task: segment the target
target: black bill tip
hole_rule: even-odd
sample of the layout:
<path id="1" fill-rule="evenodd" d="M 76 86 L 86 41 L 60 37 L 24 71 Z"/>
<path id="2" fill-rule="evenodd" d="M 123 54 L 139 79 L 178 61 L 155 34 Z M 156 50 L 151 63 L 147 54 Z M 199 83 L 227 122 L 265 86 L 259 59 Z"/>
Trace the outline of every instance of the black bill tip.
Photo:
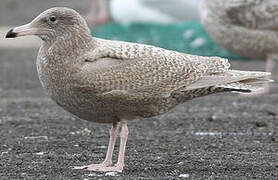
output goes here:
<path id="1" fill-rule="evenodd" d="M 17 37 L 17 33 L 14 33 L 12 28 L 11 31 L 10 29 L 6 35 L 6 38 L 13 38 Z"/>

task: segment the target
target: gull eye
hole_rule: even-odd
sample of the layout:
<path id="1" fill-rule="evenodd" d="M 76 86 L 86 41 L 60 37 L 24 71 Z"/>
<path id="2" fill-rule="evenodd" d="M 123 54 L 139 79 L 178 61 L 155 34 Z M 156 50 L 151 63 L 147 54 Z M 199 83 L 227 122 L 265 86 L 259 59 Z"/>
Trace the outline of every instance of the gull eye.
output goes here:
<path id="1" fill-rule="evenodd" d="M 57 16 L 50 16 L 49 20 L 52 22 L 55 22 L 57 18 L 55 17 Z"/>

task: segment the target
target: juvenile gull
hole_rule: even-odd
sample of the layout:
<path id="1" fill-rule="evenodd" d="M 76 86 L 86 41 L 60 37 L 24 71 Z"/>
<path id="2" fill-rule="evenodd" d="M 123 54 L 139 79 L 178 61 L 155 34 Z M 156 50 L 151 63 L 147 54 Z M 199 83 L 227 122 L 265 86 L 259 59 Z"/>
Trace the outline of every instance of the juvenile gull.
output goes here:
<path id="1" fill-rule="evenodd" d="M 274 60 L 278 59 L 278 0 L 207 0 L 202 3 L 200 10 L 201 19 L 204 26 L 211 37 L 223 47 L 234 53 L 251 58 L 260 58 L 267 59 L 266 67 L 266 71 L 272 72 L 274 65 Z M 254 94 L 269 93 L 269 83 L 266 83 L 264 89 Z"/>
<path id="2" fill-rule="evenodd" d="M 124 155 L 128 134 L 127 121 L 139 118 L 151 117 L 163 114 L 188 100 L 213 93 L 229 91 L 248 93 L 257 89 L 256 84 L 266 81 L 271 73 L 229 70 L 230 65 L 226 59 L 215 57 L 208 57 L 194 56 L 147 45 L 100 39 L 92 37 L 89 29 L 84 19 L 75 11 L 71 9 L 58 7 L 47 10 L 28 24 L 11 29 L 5 37 L 10 38 L 27 35 L 36 35 L 43 40 L 37 59 L 37 69 L 42 85 L 50 97 L 61 107 L 82 119 L 99 123 L 112 123 L 113 125 L 110 131 L 110 140 L 104 163 L 78 167 L 74 169 L 85 169 L 95 171 L 122 171 L 124 166 Z M 115 142 L 117 138 L 119 121 L 122 125 L 120 147 L 117 165 L 113 165 L 112 158 Z"/>

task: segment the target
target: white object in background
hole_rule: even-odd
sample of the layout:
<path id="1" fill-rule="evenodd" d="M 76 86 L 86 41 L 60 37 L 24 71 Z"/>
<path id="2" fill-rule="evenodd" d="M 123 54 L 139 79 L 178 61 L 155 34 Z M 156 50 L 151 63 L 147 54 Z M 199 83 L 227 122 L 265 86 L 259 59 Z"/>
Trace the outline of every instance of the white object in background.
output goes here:
<path id="1" fill-rule="evenodd" d="M 117 22 L 121 23 L 126 24 L 134 22 L 144 22 L 161 23 L 165 24 L 179 22 L 179 21 L 196 20 L 200 19 L 198 10 L 200 5 L 203 0 L 111 0 L 110 5 L 110 12 L 113 19 Z"/>

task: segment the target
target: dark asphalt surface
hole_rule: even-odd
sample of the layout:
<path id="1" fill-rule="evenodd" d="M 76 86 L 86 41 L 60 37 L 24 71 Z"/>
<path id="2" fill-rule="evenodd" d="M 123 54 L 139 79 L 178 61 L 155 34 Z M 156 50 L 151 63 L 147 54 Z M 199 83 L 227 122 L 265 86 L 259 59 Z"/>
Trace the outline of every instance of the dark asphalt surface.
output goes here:
<path id="1" fill-rule="evenodd" d="M 127 144 L 126 165 L 122 174 L 117 173 L 115 177 L 107 176 L 103 173 L 96 173 L 83 170 L 73 170 L 69 167 L 76 165 L 83 165 L 100 162 L 104 159 L 108 142 L 110 125 L 95 124 L 75 118 L 53 103 L 44 93 L 37 78 L 35 62 L 37 50 L 0 50 L 0 168 L 0 179 L 122 179 L 178 179 L 181 174 L 188 174 L 190 179 L 278 179 L 278 87 L 277 82 L 272 84 L 272 90 L 270 94 L 259 97 L 248 98 L 234 94 L 219 94 L 192 100 L 178 107 L 171 112 L 162 117 L 133 121 L 129 122 L 129 139 Z M 3 0 L 0 7 L 0 25 L 12 24 L 17 25 L 27 22 L 36 14 L 53 5 L 55 1 L 50 5 L 44 1 L 26 0 L 31 7 L 18 17 L 13 15 L 7 8 L 18 1 L 12 0 Z M 264 61 L 232 61 L 233 69 L 264 70 Z M 70 6 L 86 12 L 86 4 L 69 1 Z M 273 79 L 278 80 L 278 67 Z M 115 155 L 117 155 L 119 144 L 117 142 Z M 3 11 L 8 20 L 4 20 Z M 17 4 L 12 6 L 17 9 Z"/>

